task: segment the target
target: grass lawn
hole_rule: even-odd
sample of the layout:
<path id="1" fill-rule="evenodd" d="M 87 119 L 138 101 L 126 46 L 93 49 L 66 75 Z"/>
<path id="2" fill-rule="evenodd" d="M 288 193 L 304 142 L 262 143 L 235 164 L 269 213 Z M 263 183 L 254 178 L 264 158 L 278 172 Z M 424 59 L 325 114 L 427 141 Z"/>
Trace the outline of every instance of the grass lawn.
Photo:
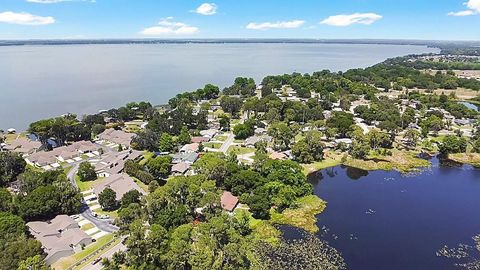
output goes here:
<path id="1" fill-rule="evenodd" d="M 224 141 L 229 137 L 224 135 L 220 135 L 215 137 L 214 136 L 213 140 L 222 141 Z"/>
<path id="2" fill-rule="evenodd" d="M 469 164 L 476 167 L 480 167 L 480 154 L 478 153 L 460 153 L 456 154 L 450 154 L 448 155 L 449 159 L 450 159 L 457 162 L 465 164 Z"/>
<path id="3" fill-rule="evenodd" d="M 245 214 L 249 217 L 249 226 L 253 231 L 253 235 L 255 240 L 260 240 L 265 241 L 272 244 L 278 243 L 280 239 L 281 233 L 278 229 L 271 225 L 269 221 L 257 219 L 255 219 L 249 211 L 244 209 L 237 209 L 234 214 L 238 217 Z"/>
<path id="4" fill-rule="evenodd" d="M 62 269 L 66 269 L 78 262 L 84 259 L 91 254 L 104 246 L 114 239 L 114 235 L 113 234 L 109 234 L 107 235 L 102 237 L 92 244 L 88 246 L 83 250 L 71 256 L 63 258 L 51 266 L 53 267 L 53 268 L 58 270 Z"/>
<path id="5" fill-rule="evenodd" d="M 103 180 L 105 178 L 100 178 L 96 180 L 90 181 L 81 181 L 78 175 L 76 175 L 75 178 L 77 184 L 80 190 L 80 191 L 84 191 L 89 190 L 93 187 L 93 185 Z"/>
<path id="6" fill-rule="evenodd" d="M 97 254 L 93 256 L 80 265 L 74 268 L 75 269 L 81 269 L 93 262 L 93 261 L 101 256 L 111 248 L 120 243 L 121 242 L 121 238 L 116 238 L 114 241 L 110 242 L 106 245 L 103 246 L 101 251 Z"/>
<path id="7" fill-rule="evenodd" d="M 204 143 L 203 146 L 209 148 L 215 149 L 219 149 L 222 145 L 222 143 L 216 143 L 206 142 L 208 143 Z"/>
<path id="8" fill-rule="evenodd" d="M 144 154 L 142 160 L 138 163 L 142 166 L 144 166 L 148 161 L 154 157 L 154 153 L 152 152 L 148 152 Z"/>
<path id="9" fill-rule="evenodd" d="M 81 228 L 81 230 L 86 231 L 95 227 L 92 223 L 90 223 L 83 225 Z"/>
<path id="10" fill-rule="evenodd" d="M 134 177 L 132 177 L 136 184 L 141 188 L 147 193 L 149 192 L 148 185 L 147 185 L 138 179 Z"/>
<path id="11" fill-rule="evenodd" d="M 8 143 L 13 141 L 18 138 L 26 138 L 26 133 L 22 133 L 16 134 L 17 133 L 13 134 L 5 134 L 5 142 Z"/>
<path id="12" fill-rule="evenodd" d="M 283 211 L 283 213 L 278 213 L 272 209 L 271 212 L 271 218 L 270 222 L 273 224 L 291 225 L 296 227 L 301 228 L 309 232 L 314 233 L 318 231 L 319 229 L 316 224 L 317 220 L 316 215 L 320 214 L 326 207 L 326 202 L 314 195 L 310 195 L 298 199 L 296 203 L 299 207 L 291 209 L 290 208 Z"/>
<path id="13" fill-rule="evenodd" d="M 255 149 L 243 147 L 235 146 L 231 146 L 227 151 L 227 153 L 231 153 L 232 152 L 238 155 L 248 154 L 250 153 L 254 153 L 255 151 Z"/>
<path id="14" fill-rule="evenodd" d="M 327 168 L 336 166 L 341 164 L 341 159 L 339 158 L 326 158 L 325 160 L 308 164 L 301 164 L 302 168 L 303 166 L 303 171 L 305 175 L 308 175 L 313 172 Z"/>
<path id="15" fill-rule="evenodd" d="M 367 160 L 349 159 L 345 162 L 343 164 L 347 166 L 353 167 L 365 170 L 396 170 L 400 172 L 405 173 L 415 171 L 422 167 L 426 167 L 430 166 L 429 161 L 416 157 L 417 153 L 413 152 L 401 151 L 393 149 L 391 156 L 370 155 Z"/>
<path id="16" fill-rule="evenodd" d="M 235 138 L 234 143 L 244 143 L 245 141 L 246 140 L 236 139 Z"/>

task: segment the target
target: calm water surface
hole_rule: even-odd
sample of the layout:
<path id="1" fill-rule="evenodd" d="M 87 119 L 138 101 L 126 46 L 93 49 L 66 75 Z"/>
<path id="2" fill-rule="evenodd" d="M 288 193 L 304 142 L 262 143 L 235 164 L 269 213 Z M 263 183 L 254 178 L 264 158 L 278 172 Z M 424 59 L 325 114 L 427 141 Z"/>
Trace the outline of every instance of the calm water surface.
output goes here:
<path id="1" fill-rule="evenodd" d="M 317 195 L 328 203 L 325 211 L 318 216 L 318 226 L 323 229 L 319 234 L 342 253 L 350 269 L 356 270 L 375 269 L 403 269 L 407 270 L 424 269 L 458 269 L 452 265 L 458 261 L 436 256 L 436 252 L 445 245 L 455 247 L 461 243 L 473 245 L 472 237 L 480 233 L 480 171 L 469 166 L 457 167 L 445 167 L 439 165 L 438 160 L 434 159 L 432 168 L 416 175 L 403 175 L 397 172 L 374 171 L 370 172 L 349 168 L 336 167 L 320 171 L 310 177 Z M 286 237 L 291 238 L 299 237 L 299 233 L 288 229 Z"/>
<path id="2" fill-rule="evenodd" d="M 236 76 L 251 76 L 259 82 L 264 76 L 295 72 L 310 72 L 326 69 L 337 71 L 369 66 L 391 57 L 417 53 L 435 52 L 439 50 L 420 46 L 380 45 L 298 44 L 171 44 L 127 45 L 76 45 L 54 46 L 22 46 L 0 47 L 0 129 L 12 128 L 23 129 L 31 122 L 42 118 L 60 115 L 69 112 L 80 114 L 93 113 L 99 110 L 120 106 L 130 101 L 148 100 L 154 104 L 162 104 L 177 93 L 194 90 L 209 82 L 224 87 L 231 84 Z"/>

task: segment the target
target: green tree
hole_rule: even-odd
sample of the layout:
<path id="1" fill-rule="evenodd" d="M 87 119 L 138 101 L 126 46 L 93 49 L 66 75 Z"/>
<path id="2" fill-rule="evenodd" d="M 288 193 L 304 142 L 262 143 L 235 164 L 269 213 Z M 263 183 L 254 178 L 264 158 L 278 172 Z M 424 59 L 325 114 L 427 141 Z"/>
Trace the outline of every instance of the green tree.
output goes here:
<path id="1" fill-rule="evenodd" d="M 121 200 L 121 205 L 123 208 L 128 206 L 133 203 L 140 203 L 140 199 L 142 194 L 137 190 L 133 189 L 124 194 Z"/>
<path id="2" fill-rule="evenodd" d="M 445 155 L 457 153 L 465 153 L 467 149 L 467 141 L 464 137 L 460 137 L 451 135 L 447 135 L 443 140 L 441 144 L 440 142 L 439 149 L 440 153 Z"/>
<path id="3" fill-rule="evenodd" d="M 20 262 L 18 267 L 17 270 L 47 270 L 52 269 L 48 266 L 47 266 L 43 259 L 40 255 L 35 255 L 37 256 L 29 257 L 27 259 Z"/>
<path id="4" fill-rule="evenodd" d="M 173 151 L 175 144 L 174 146 L 173 138 L 170 134 L 166 133 L 162 133 L 161 137 L 160 135 L 159 146 L 159 150 L 162 152 L 169 152 Z"/>
<path id="5" fill-rule="evenodd" d="M 274 140 L 275 145 L 280 149 L 287 149 L 289 146 L 292 140 L 295 136 L 294 132 L 286 123 L 282 122 L 278 122 L 271 124 L 268 130 L 268 133 Z"/>
<path id="6" fill-rule="evenodd" d="M 177 142 L 181 144 L 187 144 L 191 142 L 191 136 L 189 132 L 187 127 L 183 126 L 180 132 L 180 134 L 177 138 Z"/>
<path id="7" fill-rule="evenodd" d="M 110 188 L 107 187 L 99 194 L 98 199 L 99 203 L 103 210 L 111 211 L 116 209 L 118 205 L 118 203 L 116 199 L 116 192 Z"/>
<path id="8" fill-rule="evenodd" d="M 4 186 L 6 184 L 16 180 L 16 177 L 25 171 L 26 163 L 21 156 L 15 153 L 7 152 L 0 152 L 0 186 Z"/>
<path id="9" fill-rule="evenodd" d="M 77 173 L 81 181 L 91 181 L 96 179 L 97 177 L 94 166 L 89 162 L 87 161 L 83 161 L 85 162 L 80 163 L 79 168 Z"/>
<path id="10" fill-rule="evenodd" d="M 345 137 L 350 130 L 351 132 L 352 125 L 354 125 L 353 115 L 349 113 L 343 112 L 334 112 L 332 116 L 332 117 L 327 120 L 327 125 L 328 127 L 337 129 L 338 132 L 341 137 Z"/>
<path id="11" fill-rule="evenodd" d="M 6 189 L 4 188 L 0 188 L 0 212 L 12 212 L 14 209 L 14 204 L 13 197 L 10 192 Z"/>
<path id="12" fill-rule="evenodd" d="M 254 130 L 252 126 L 248 124 L 238 124 L 234 126 L 233 132 L 235 135 L 235 139 L 245 139 L 253 135 L 254 135 Z"/>
<path id="13" fill-rule="evenodd" d="M 171 167 L 172 157 L 168 156 L 158 156 L 155 158 L 151 159 L 147 162 L 146 167 L 149 173 L 153 175 L 155 178 L 160 179 L 167 178 L 170 173 Z"/>
<path id="14" fill-rule="evenodd" d="M 415 147 L 417 144 L 420 137 L 420 133 L 417 130 L 413 129 L 409 129 L 405 132 L 404 137 L 407 141 L 408 145 Z"/>
<path id="15" fill-rule="evenodd" d="M 350 155 L 351 153 L 352 157 L 359 159 L 365 159 L 368 155 L 371 149 L 367 142 L 360 141 L 354 141 L 350 150 Z"/>

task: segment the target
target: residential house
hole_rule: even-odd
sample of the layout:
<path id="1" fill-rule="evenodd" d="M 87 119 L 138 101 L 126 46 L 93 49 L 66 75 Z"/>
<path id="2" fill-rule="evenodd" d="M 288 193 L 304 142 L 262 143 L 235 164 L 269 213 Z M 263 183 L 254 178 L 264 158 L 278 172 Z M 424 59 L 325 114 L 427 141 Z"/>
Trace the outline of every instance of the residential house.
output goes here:
<path id="1" fill-rule="evenodd" d="M 15 152 L 21 154 L 25 156 L 32 154 L 40 149 L 42 145 L 41 142 L 37 141 L 33 141 L 26 138 L 18 138 L 13 141 L 5 145 L 4 149 L 6 150 Z"/>
<path id="2" fill-rule="evenodd" d="M 132 190 L 138 190 L 141 194 L 145 195 L 146 193 L 143 189 L 139 187 L 131 177 L 124 173 L 121 174 L 114 174 L 109 176 L 97 183 L 93 185 L 93 190 L 97 197 L 103 190 L 107 188 L 111 188 L 116 194 L 116 200 L 119 201 L 121 200 L 124 194 Z"/>
<path id="3" fill-rule="evenodd" d="M 179 153 L 172 155 L 172 162 L 173 164 L 177 164 L 183 162 L 187 163 L 188 164 L 193 164 L 197 160 L 199 156 L 198 153 L 192 152 L 188 153 Z"/>
<path id="4" fill-rule="evenodd" d="M 42 246 L 47 254 L 45 261 L 49 265 L 51 265 L 60 259 L 74 254 L 75 252 L 80 250 L 85 246 L 93 242 L 92 238 L 86 234 L 72 218 L 66 215 L 60 215 L 47 222 L 39 222 L 41 221 L 30 222 L 26 224 L 30 232 L 37 240 L 41 242 Z"/>
<path id="5" fill-rule="evenodd" d="M 179 162 L 181 163 L 174 164 L 171 169 L 172 174 L 177 175 L 185 175 L 185 174 L 189 169 L 191 165 L 191 164 L 184 162 Z"/>
<path id="6" fill-rule="evenodd" d="M 226 191 L 224 191 L 221 197 L 221 206 L 224 210 L 229 212 L 233 212 L 237 206 L 239 202 L 239 199 L 230 192 Z"/>
<path id="7" fill-rule="evenodd" d="M 96 139 L 106 142 L 115 144 L 120 145 L 123 147 L 130 148 L 130 145 L 131 141 L 135 135 L 134 133 L 128 133 L 120 130 L 116 130 L 112 128 L 108 129 L 107 129 L 96 137 L 98 138 Z"/>
<path id="8" fill-rule="evenodd" d="M 127 160 L 131 160 L 136 161 L 143 157 L 143 152 L 134 150 L 126 150 L 119 152 L 111 152 L 106 154 L 104 158 L 94 165 L 96 173 L 100 177 L 107 177 L 114 174 L 118 174 L 123 172 L 125 163 Z"/>
<path id="9" fill-rule="evenodd" d="M 192 144 L 187 144 L 183 146 L 180 150 L 181 153 L 187 153 L 198 152 L 199 148 L 199 143 L 190 143 Z"/>

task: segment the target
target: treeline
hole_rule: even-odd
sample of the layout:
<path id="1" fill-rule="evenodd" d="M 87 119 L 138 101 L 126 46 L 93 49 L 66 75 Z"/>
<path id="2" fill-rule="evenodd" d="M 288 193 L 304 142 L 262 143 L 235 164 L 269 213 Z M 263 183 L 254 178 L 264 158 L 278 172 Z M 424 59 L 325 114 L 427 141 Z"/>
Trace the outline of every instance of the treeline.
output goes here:
<path id="1" fill-rule="evenodd" d="M 0 250 L 0 261 L 1 269 L 47 269 L 43 263 L 44 253 L 40 243 L 34 239 L 28 234 L 25 222 L 31 221 L 48 220 L 60 214 L 73 214 L 79 212 L 81 205 L 81 196 L 67 179 L 65 173 L 61 170 L 44 172 L 40 172 L 27 167 L 22 157 L 15 153 L 5 152 L 0 152 Z M 14 193 L 6 189 L 10 186 L 19 189 Z"/>
<path id="2" fill-rule="evenodd" d="M 275 235 L 264 235 L 263 231 L 259 232 L 252 228 L 248 212 L 242 211 L 233 216 L 225 214 L 221 208 L 220 197 L 224 188 L 240 198 L 240 202 L 248 204 L 253 217 L 268 220 L 271 213 L 280 212 L 289 207 L 296 207 L 295 203 L 298 198 L 312 193 L 312 187 L 307 181 L 301 167 L 295 161 L 281 161 L 268 159 L 263 149 L 256 155 L 260 157 L 253 167 L 247 167 L 238 163 L 234 155 L 226 157 L 221 154 L 207 153 L 194 165 L 198 175 L 173 177 L 164 185 L 158 187 L 143 201 L 133 202 L 128 205 L 122 205 L 117 222 L 123 234 L 129 235 L 125 243 L 128 251 L 116 254 L 111 260 L 104 260 L 103 265 L 108 269 L 118 269 L 124 267 L 136 268 L 175 269 L 247 269 L 267 267 L 272 262 L 261 256 L 269 256 L 263 252 L 275 250 L 264 240 Z M 343 261 L 335 250 L 328 249 L 339 261 L 333 261 L 326 257 L 322 260 L 317 260 L 317 266 L 322 268 L 328 265 L 330 269 L 340 269 L 344 267 Z M 318 246 L 328 247 L 323 243 L 317 242 Z M 283 249 L 278 247 L 275 251 L 280 253 Z"/>
<path id="3" fill-rule="evenodd" d="M 386 90 L 392 89 L 401 90 L 405 88 L 410 89 L 416 88 L 423 89 L 455 89 L 460 87 L 475 90 L 480 90 L 480 81 L 473 79 L 468 79 L 458 78 L 455 74 L 438 72 L 434 75 L 423 72 L 407 65 L 404 58 L 394 58 L 365 69 L 353 69 L 344 73 L 345 77 L 353 81 L 367 83 Z"/>

